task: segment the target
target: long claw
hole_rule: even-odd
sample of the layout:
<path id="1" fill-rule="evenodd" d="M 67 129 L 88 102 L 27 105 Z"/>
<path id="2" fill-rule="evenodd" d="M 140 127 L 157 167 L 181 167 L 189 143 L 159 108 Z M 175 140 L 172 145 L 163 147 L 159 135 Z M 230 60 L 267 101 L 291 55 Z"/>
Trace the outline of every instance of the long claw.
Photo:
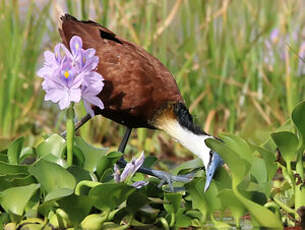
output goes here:
<path id="1" fill-rule="evenodd" d="M 212 157 L 211 163 L 209 165 L 206 170 L 206 180 L 204 190 L 205 193 L 209 187 L 215 173 L 216 169 L 222 165 L 223 165 L 224 162 L 222 158 L 215 152 L 214 153 Z"/>

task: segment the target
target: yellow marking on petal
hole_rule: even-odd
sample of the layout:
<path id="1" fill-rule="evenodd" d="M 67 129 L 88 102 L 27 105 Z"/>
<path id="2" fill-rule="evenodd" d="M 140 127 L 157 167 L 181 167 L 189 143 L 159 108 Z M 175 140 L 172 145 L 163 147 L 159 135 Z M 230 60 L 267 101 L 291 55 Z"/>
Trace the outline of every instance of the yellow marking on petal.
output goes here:
<path id="1" fill-rule="evenodd" d="M 86 59 L 87 58 L 83 57 L 83 63 L 85 63 Z"/>
<path id="2" fill-rule="evenodd" d="M 67 70 L 64 74 L 65 78 L 67 79 L 69 76 L 69 72 Z"/>
<path id="3" fill-rule="evenodd" d="M 77 42 L 76 44 L 76 49 L 80 48 L 79 47 L 79 44 Z"/>

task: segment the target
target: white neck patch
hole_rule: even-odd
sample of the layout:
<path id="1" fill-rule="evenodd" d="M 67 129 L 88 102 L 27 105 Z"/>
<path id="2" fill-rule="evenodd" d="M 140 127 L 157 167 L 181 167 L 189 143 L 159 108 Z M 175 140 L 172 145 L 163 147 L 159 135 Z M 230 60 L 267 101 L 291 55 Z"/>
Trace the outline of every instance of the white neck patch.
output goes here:
<path id="1" fill-rule="evenodd" d="M 211 150 L 206 146 L 205 141 L 207 138 L 211 138 L 211 136 L 205 135 L 201 135 L 195 134 L 180 125 L 179 122 L 173 119 L 169 119 L 165 122 L 158 127 L 163 130 L 173 137 L 175 139 L 180 142 L 180 143 L 194 154 L 198 156 L 203 162 L 206 170 L 210 160 L 210 152 Z"/>

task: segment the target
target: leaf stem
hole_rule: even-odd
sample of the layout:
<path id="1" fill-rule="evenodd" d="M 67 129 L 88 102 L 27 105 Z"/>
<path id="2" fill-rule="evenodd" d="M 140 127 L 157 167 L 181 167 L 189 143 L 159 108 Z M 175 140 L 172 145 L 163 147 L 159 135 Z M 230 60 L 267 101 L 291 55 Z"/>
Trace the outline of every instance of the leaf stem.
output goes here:
<path id="1" fill-rule="evenodd" d="M 68 108 L 66 113 L 67 119 L 66 123 L 67 135 L 67 163 L 69 167 L 72 166 L 73 160 L 73 152 L 74 134 L 74 115 L 75 117 L 74 108 L 74 104 L 72 103 L 69 108 Z"/>

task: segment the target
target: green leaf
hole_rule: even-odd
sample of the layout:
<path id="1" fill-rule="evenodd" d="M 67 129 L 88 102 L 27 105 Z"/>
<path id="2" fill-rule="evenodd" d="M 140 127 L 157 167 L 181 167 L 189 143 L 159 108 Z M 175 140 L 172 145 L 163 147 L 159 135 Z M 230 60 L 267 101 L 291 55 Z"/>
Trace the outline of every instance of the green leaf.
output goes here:
<path id="1" fill-rule="evenodd" d="M 240 157 L 240 154 L 238 154 L 227 146 L 226 143 L 220 142 L 214 139 L 210 139 L 206 140 L 208 147 L 209 147 L 217 152 L 223 159 L 228 165 L 232 173 L 232 177 L 235 178 L 235 184 L 239 184 L 247 174 L 249 171 L 250 167 L 249 163 Z"/>
<path id="2" fill-rule="evenodd" d="M 37 162 L 32 166 L 31 166 L 29 170 L 30 174 L 34 176 L 38 181 L 41 185 L 43 190 L 47 192 L 48 194 L 59 189 L 63 189 L 63 188 L 72 190 L 73 191 L 75 187 L 76 183 L 76 181 L 72 174 L 62 167 L 54 163 L 43 160 L 40 160 Z"/>
<path id="3" fill-rule="evenodd" d="M 192 225 L 192 219 L 188 216 L 185 214 L 185 209 L 183 208 L 181 208 L 177 211 L 176 216 L 176 221 L 175 226 L 179 228 L 186 228 Z"/>
<path id="4" fill-rule="evenodd" d="M 17 165 L 19 162 L 19 157 L 21 153 L 24 141 L 24 137 L 20 137 L 11 143 L 8 148 L 8 162 L 13 165 Z"/>
<path id="5" fill-rule="evenodd" d="M 232 150 L 239 155 L 239 157 L 248 162 L 251 163 L 251 162 L 253 158 L 253 151 L 246 141 L 240 137 L 232 134 L 224 134 L 226 135 L 221 135 L 222 140 L 225 142 L 226 146 L 230 148 Z"/>
<path id="6" fill-rule="evenodd" d="M 27 147 L 23 148 L 19 157 L 19 163 L 23 163 L 25 159 L 26 159 L 31 156 L 34 157 L 36 157 L 34 148 L 30 147 Z"/>
<path id="7" fill-rule="evenodd" d="M 177 193 L 165 193 L 164 195 L 164 199 L 165 203 L 163 205 L 165 210 L 169 213 L 175 213 L 181 208 L 182 196 L 181 194 Z"/>
<path id="8" fill-rule="evenodd" d="M 95 207 L 102 210 L 111 210 L 115 208 L 128 198 L 135 190 L 135 188 L 126 184 L 121 183 L 115 184 L 117 183 L 104 183 L 106 184 L 101 184 L 91 189 L 89 193 L 89 197 L 93 200 L 94 204 Z"/>
<path id="9" fill-rule="evenodd" d="M 34 177 L 30 175 L 22 174 L 12 174 L 10 175 L 4 175 L 0 176 L 0 191 L 2 191 L 9 188 L 17 186 L 23 186 L 35 183 L 36 181 Z"/>
<path id="10" fill-rule="evenodd" d="M 231 150 L 226 144 L 227 143 L 222 143 L 213 139 L 209 139 L 205 142 L 209 145 L 208 146 L 217 152 L 224 160 L 228 165 L 231 170 L 232 174 L 232 189 L 234 194 L 245 207 L 249 210 L 251 214 L 260 225 L 265 227 L 276 228 L 281 228 L 282 224 L 278 217 L 268 209 L 264 207 L 259 205 L 243 196 L 240 192 L 237 187 L 242 181 L 244 177 L 248 174 L 249 170 L 249 163 L 238 156 L 242 153 L 238 154 Z"/>
<path id="11" fill-rule="evenodd" d="M 251 173 L 256 179 L 259 184 L 262 183 L 266 183 L 268 178 L 267 176 L 267 172 L 264 160 L 259 158 L 254 158 L 254 159 L 251 166 Z"/>
<path id="12" fill-rule="evenodd" d="M 68 214 L 69 219 L 73 224 L 74 226 L 78 226 L 83 219 L 88 215 L 92 207 L 92 202 L 89 198 L 88 196 L 79 196 L 73 195 L 61 199 L 57 201 L 62 209 Z"/>
<path id="13" fill-rule="evenodd" d="M 304 101 L 300 103 L 294 108 L 294 109 L 292 113 L 292 119 L 300 134 L 302 142 L 302 144 L 305 144 L 305 118 L 304 120 L 305 114 L 305 101 Z"/>
<path id="14" fill-rule="evenodd" d="M 276 174 L 277 169 L 277 165 L 275 161 L 275 156 L 274 152 L 267 149 L 266 148 L 255 145 L 252 145 L 253 148 L 260 153 L 264 160 L 265 166 L 267 170 L 268 179 L 266 180 L 270 181 L 273 179 L 275 172 Z"/>
<path id="15" fill-rule="evenodd" d="M 96 186 L 102 184 L 99 182 L 88 180 L 83 180 L 81 181 L 76 185 L 75 192 L 76 195 L 88 195 L 91 188 L 95 187 Z"/>
<path id="16" fill-rule="evenodd" d="M 97 164 L 102 156 L 104 156 L 107 151 L 107 149 L 105 148 L 97 148 L 93 146 L 86 143 L 82 138 L 77 136 L 74 140 L 76 142 L 74 143 L 84 154 L 85 160 L 83 168 L 89 171 L 89 172 L 93 172 L 96 170 Z"/>
<path id="17" fill-rule="evenodd" d="M 149 203 L 149 200 L 145 194 L 138 190 L 137 190 L 134 192 L 128 197 L 127 202 L 126 208 L 130 213 L 134 213 L 144 206 Z"/>
<path id="18" fill-rule="evenodd" d="M 204 183 L 200 183 L 199 179 L 193 179 L 191 182 L 186 184 L 185 186 L 186 190 L 190 195 L 191 200 L 193 209 L 197 209 L 201 212 L 202 216 L 202 220 L 200 221 L 204 222 L 206 219 L 209 209 L 208 204 L 205 197 L 204 192 Z"/>
<path id="19" fill-rule="evenodd" d="M 4 175 L 17 174 L 27 174 L 28 172 L 28 166 L 21 166 L 11 165 L 7 163 L 3 162 L 0 162 L 0 175 Z"/>
<path id="20" fill-rule="evenodd" d="M 43 157 L 49 154 L 51 154 L 57 158 L 62 158 L 63 156 L 63 152 L 65 148 L 66 144 L 65 143 L 65 139 L 60 136 L 57 134 L 52 134 L 52 135 L 38 145 L 36 152 L 38 156 Z"/>
<path id="21" fill-rule="evenodd" d="M 122 154 L 123 153 L 117 152 L 110 152 L 110 153 L 101 157 L 98 163 L 97 168 L 97 174 L 101 177 L 103 176 L 106 170 L 110 168 L 112 170 L 115 163 L 121 158 Z"/>
<path id="22" fill-rule="evenodd" d="M 281 131 L 283 132 L 272 133 L 271 135 L 273 140 L 279 149 L 285 161 L 290 163 L 292 161 L 296 159 L 296 154 L 298 147 L 299 143 L 298 139 L 296 135 L 290 132 L 286 131 Z"/>
<path id="23" fill-rule="evenodd" d="M 69 188 L 58 188 L 54 189 L 46 195 L 45 199 L 44 201 L 46 202 L 60 199 L 61 198 L 69 196 L 74 193 L 73 189 Z"/>
<path id="24" fill-rule="evenodd" d="M 180 171 L 188 169 L 191 169 L 202 168 L 203 166 L 202 160 L 199 158 L 195 158 L 195 159 L 184 162 L 183 163 L 178 165 L 178 166 L 171 170 L 171 172 L 173 175 L 177 175 Z"/>
<path id="25" fill-rule="evenodd" d="M 235 195 L 240 201 L 250 212 L 252 217 L 254 217 L 256 221 L 260 224 L 260 226 L 271 228 L 282 229 L 282 223 L 279 217 L 265 207 L 258 204 L 248 199 L 241 195 L 242 194 L 238 191 L 237 187 L 233 187 L 233 191 Z"/>
<path id="26" fill-rule="evenodd" d="M 67 170 L 73 175 L 76 180 L 76 183 L 80 183 L 78 182 L 86 180 L 91 180 L 91 178 L 90 173 L 86 170 L 77 166 L 72 166 L 67 169 Z"/>
<path id="27" fill-rule="evenodd" d="M 31 184 L 31 185 L 15 187 L 7 189 L 0 193 L 1 202 L 1 206 L 8 212 L 21 216 L 23 213 L 27 203 L 38 189 L 41 186 L 38 184 Z"/>
<path id="28" fill-rule="evenodd" d="M 225 189 L 221 191 L 220 191 L 218 195 L 221 200 L 222 203 L 225 208 L 229 208 L 231 211 L 233 217 L 234 217 L 236 225 L 236 227 L 238 227 L 240 226 L 239 222 L 240 216 L 241 218 L 244 214 L 246 210 L 245 207 L 234 194 L 232 190 L 230 189 Z"/>

